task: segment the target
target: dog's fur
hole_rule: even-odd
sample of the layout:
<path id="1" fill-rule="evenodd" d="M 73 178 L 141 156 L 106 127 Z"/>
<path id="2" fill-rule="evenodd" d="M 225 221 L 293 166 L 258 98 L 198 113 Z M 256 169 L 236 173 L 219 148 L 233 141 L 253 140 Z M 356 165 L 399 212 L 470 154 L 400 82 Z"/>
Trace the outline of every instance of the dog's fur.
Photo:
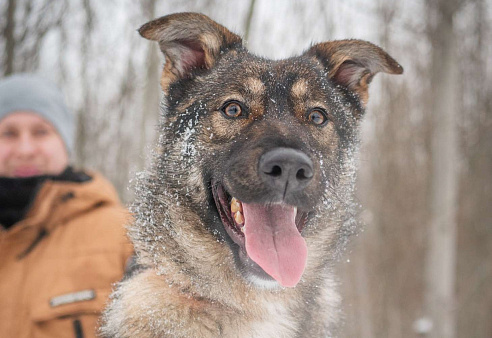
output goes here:
<path id="1" fill-rule="evenodd" d="M 339 316 L 339 299 L 330 267 L 344 222 L 350 218 L 355 171 L 354 159 L 358 141 L 358 126 L 368 98 L 368 85 L 377 72 L 400 74 L 404 69 L 378 46 L 359 40 L 332 41 L 316 44 L 300 56 L 276 62 L 252 55 L 244 48 L 240 37 L 203 15 L 194 13 L 181 13 L 162 17 L 146 24 L 139 31 L 143 37 L 158 42 L 166 60 L 161 80 L 164 97 L 158 149 L 151 169 L 138 183 L 138 197 L 133 210 L 137 220 L 128 230 L 138 255 L 139 271 L 119 284 L 105 313 L 101 332 L 104 337 L 320 337 L 330 335 Z M 226 223 L 232 219 L 221 210 L 221 192 L 262 210 L 279 210 L 278 205 L 287 208 L 298 207 L 296 222 L 306 243 L 307 257 L 301 281 L 285 282 L 264 272 L 229 233 Z M 280 148 L 289 149 L 311 163 L 312 174 L 306 176 L 308 183 L 297 189 L 285 187 L 282 193 L 273 189 L 259 169 L 264 154 Z M 243 111 L 237 118 L 226 114 L 236 113 L 238 108 Z M 235 104 L 230 112 L 226 107 L 229 101 Z M 271 211 L 275 218 L 283 215 Z"/>

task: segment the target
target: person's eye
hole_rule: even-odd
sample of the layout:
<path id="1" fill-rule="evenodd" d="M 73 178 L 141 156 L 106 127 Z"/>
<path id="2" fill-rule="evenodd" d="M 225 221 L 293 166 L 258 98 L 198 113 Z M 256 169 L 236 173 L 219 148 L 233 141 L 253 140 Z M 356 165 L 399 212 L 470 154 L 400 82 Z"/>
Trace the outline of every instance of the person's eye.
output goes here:
<path id="1" fill-rule="evenodd" d="M 5 130 L 0 132 L 0 137 L 8 139 L 10 138 L 14 138 L 16 136 L 16 132 L 12 130 Z"/>
<path id="2" fill-rule="evenodd" d="M 36 128 L 33 132 L 33 135 L 37 137 L 40 137 L 48 135 L 51 132 L 47 129 L 41 128 L 37 129 Z"/>

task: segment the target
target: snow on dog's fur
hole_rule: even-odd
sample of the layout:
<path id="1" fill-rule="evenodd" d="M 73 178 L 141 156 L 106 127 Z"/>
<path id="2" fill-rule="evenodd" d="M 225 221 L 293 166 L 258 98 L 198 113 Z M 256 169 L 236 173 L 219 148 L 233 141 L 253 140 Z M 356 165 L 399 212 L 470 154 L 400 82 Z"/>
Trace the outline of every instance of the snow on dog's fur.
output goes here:
<path id="1" fill-rule="evenodd" d="M 331 268 L 335 250 L 341 241 L 344 223 L 352 217 L 352 197 L 355 174 L 354 159 L 358 141 L 358 128 L 368 97 L 368 86 L 375 73 L 401 74 L 401 66 L 377 46 L 361 40 L 342 40 L 316 44 L 299 56 L 277 62 L 252 55 L 244 48 L 240 37 L 202 14 L 180 13 L 159 18 L 144 25 L 140 30 L 141 36 L 158 42 L 166 59 L 161 81 L 164 97 L 159 142 L 152 166 L 139 182 L 134 210 L 136 220 L 129 228 L 129 235 L 135 245 L 139 269 L 134 275 L 119 284 L 105 313 L 101 332 L 104 337 L 318 337 L 332 334 L 339 314 L 339 300 Z"/>

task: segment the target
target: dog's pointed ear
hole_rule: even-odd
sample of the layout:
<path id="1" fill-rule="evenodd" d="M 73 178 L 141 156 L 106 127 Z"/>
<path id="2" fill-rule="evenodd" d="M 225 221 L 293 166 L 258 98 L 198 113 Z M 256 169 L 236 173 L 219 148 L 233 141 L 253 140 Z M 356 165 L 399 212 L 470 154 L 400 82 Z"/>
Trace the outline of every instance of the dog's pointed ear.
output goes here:
<path id="1" fill-rule="evenodd" d="M 306 54 L 316 57 L 324 66 L 330 79 L 337 84 L 344 86 L 358 95 L 363 106 L 367 105 L 368 97 L 368 87 L 375 74 L 382 72 L 392 74 L 403 74 L 403 68 L 389 55 L 379 47 L 366 41 L 358 40 L 339 40 L 320 43 L 315 45 L 308 50 Z"/>
<path id="2" fill-rule="evenodd" d="M 178 80 L 192 77 L 194 72 L 199 69 L 210 69 L 215 63 L 221 52 L 227 49 L 241 46 L 242 40 L 239 36 L 231 32 L 205 15 L 197 13 L 176 13 L 156 19 L 145 24 L 139 29 L 139 33 L 145 38 L 158 42 L 161 50 L 165 56 L 165 65 L 161 82 L 164 91 L 166 92 L 170 83 Z"/>

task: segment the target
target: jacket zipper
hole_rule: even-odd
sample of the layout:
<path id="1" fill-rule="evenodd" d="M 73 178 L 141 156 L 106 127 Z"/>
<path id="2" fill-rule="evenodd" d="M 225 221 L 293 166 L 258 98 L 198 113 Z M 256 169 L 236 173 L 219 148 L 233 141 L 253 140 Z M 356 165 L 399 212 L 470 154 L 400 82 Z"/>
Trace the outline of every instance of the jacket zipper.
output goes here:
<path id="1" fill-rule="evenodd" d="M 48 231 L 46 229 L 42 228 L 33 242 L 21 253 L 17 256 L 17 259 L 20 260 L 26 257 L 41 241 L 42 240 L 48 235 Z"/>
<path id="2" fill-rule="evenodd" d="M 26 257 L 41 241 L 45 237 L 49 234 L 47 230 L 43 228 L 42 228 L 38 234 L 38 235 L 30 245 L 21 253 L 16 257 L 20 260 Z M 59 201 L 57 205 L 62 204 L 75 197 L 75 195 L 72 191 L 68 191 L 68 192 L 61 196 Z M 34 203 L 34 199 L 33 201 L 30 203 Z"/>
<path id="3" fill-rule="evenodd" d="M 81 323 L 82 322 L 78 319 L 77 319 L 73 321 L 73 325 L 75 336 L 75 338 L 84 338 L 84 335 Z"/>

